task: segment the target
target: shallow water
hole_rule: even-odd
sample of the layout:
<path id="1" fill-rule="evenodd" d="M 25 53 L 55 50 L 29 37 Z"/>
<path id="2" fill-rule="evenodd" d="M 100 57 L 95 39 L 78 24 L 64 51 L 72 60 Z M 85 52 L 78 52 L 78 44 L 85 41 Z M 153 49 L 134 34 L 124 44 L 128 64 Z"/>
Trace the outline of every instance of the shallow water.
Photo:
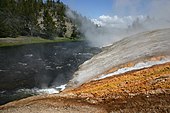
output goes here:
<path id="1" fill-rule="evenodd" d="M 58 86 L 66 84 L 72 77 L 73 73 L 77 70 L 78 66 L 90 58 L 95 54 L 96 54 L 100 51 L 98 48 L 94 48 L 90 47 L 84 42 L 68 42 L 66 43 L 62 43 L 40 44 L 36 44 L 20 46 L 0 48 L 0 83 L 0 104 L 3 104 L 10 101 L 30 96 L 32 95 L 50 91 L 54 91 L 61 90 L 60 88 L 57 89 Z"/>

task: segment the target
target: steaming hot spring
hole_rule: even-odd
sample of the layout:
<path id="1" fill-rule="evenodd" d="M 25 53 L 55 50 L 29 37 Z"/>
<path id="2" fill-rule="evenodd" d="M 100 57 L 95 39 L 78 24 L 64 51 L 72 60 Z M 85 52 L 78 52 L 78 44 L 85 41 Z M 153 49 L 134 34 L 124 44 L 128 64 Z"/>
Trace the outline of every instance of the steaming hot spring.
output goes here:
<path id="1" fill-rule="evenodd" d="M 23 112 L 27 112 L 30 110 L 38 111 L 39 110 L 52 110 L 52 112 L 57 112 L 61 109 L 61 112 L 66 112 L 71 110 L 75 112 L 89 112 L 93 113 L 116 112 L 148 112 L 152 111 L 159 112 L 170 112 L 170 45 L 170 28 L 144 32 L 127 37 L 119 41 L 114 43 L 110 46 L 103 48 L 101 52 L 91 58 L 80 65 L 76 72 L 74 72 L 72 79 L 67 83 L 58 88 L 62 89 L 60 93 L 56 90 L 57 88 L 46 89 L 46 92 L 55 93 L 51 95 L 48 94 L 39 96 L 35 96 L 31 97 L 21 100 L 9 103 L 0 107 L 0 110 L 3 110 L 3 113 L 6 113 L 10 111 L 14 113 Z"/>

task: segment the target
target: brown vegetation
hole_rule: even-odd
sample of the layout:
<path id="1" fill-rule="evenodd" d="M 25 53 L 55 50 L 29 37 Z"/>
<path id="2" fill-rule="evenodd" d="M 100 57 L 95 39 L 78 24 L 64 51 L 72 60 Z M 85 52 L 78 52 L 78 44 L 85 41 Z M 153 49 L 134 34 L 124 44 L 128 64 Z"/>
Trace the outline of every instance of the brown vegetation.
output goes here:
<path id="1" fill-rule="evenodd" d="M 113 96 L 116 98 L 125 97 L 131 95 L 136 95 L 142 93 L 147 93 L 150 91 L 159 89 L 162 90 L 170 89 L 170 63 L 166 63 L 166 64 L 159 65 L 151 67 L 152 68 L 147 68 L 135 71 L 133 71 L 118 75 L 110 77 L 100 80 L 96 81 L 92 81 L 81 86 L 73 90 L 67 92 L 73 93 L 79 96 L 87 94 L 88 95 L 94 95 L 91 97 L 96 98 L 113 98 Z"/>
<path id="2" fill-rule="evenodd" d="M 113 112 L 132 112 L 130 113 L 139 112 L 144 112 L 142 113 L 149 112 L 170 112 L 170 62 L 164 64 L 153 66 L 152 67 L 129 72 L 119 75 L 114 76 L 99 80 L 86 83 L 75 89 L 71 90 L 67 90 L 57 95 L 56 94 L 52 95 L 41 96 L 33 97 L 18 101 L 10 103 L 4 106 L 0 106 L 0 110 L 3 113 L 7 113 L 11 112 L 15 113 L 24 112 L 35 112 L 39 111 L 43 113 L 51 113 L 55 112 L 59 113 L 68 112 L 92 113 L 92 112 L 96 113 Z"/>

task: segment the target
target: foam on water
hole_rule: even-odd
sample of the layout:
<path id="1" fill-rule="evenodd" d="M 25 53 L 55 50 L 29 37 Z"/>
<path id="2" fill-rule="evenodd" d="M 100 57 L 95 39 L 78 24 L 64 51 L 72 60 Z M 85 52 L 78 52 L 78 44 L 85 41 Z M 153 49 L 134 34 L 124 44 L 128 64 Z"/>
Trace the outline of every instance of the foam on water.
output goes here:
<path id="1" fill-rule="evenodd" d="M 59 91 L 54 88 L 47 88 L 45 89 L 41 89 L 37 90 L 37 93 L 40 94 L 52 94 L 59 93 Z"/>
<path id="2" fill-rule="evenodd" d="M 52 88 L 48 88 L 40 89 L 36 88 L 30 89 L 21 89 L 17 90 L 17 93 L 23 92 L 27 94 L 52 94 L 59 93 L 59 92 L 64 90 L 66 86 L 66 84 L 63 85 L 62 85 Z"/>
<path id="3" fill-rule="evenodd" d="M 49 88 L 41 89 L 37 90 L 37 93 L 41 94 L 45 93 L 48 94 L 52 94 L 59 93 L 59 92 L 64 90 L 67 84 L 63 84 L 65 85 L 61 85 L 53 88 Z"/>

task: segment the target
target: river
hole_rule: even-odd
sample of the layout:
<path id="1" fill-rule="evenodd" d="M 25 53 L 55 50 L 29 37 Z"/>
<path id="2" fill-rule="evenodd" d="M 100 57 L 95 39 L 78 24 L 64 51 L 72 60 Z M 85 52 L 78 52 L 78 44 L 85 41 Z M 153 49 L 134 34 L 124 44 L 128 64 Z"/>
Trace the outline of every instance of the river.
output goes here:
<path id="1" fill-rule="evenodd" d="M 77 70 L 79 65 L 83 63 L 85 61 L 89 59 L 96 54 L 100 52 L 100 50 L 101 49 L 88 46 L 88 44 L 84 42 L 65 42 L 61 43 L 56 43 L 40 44 L 20 45 L 22 46 L 6 47 L 0 48 L 0 100 L 0 104 L 4 104 L 11 101 L 23 98 L 37 94 L 38 89 L 39 90 L 57 87 L 67 83 L 72 77 L 73 73 Z"/>

